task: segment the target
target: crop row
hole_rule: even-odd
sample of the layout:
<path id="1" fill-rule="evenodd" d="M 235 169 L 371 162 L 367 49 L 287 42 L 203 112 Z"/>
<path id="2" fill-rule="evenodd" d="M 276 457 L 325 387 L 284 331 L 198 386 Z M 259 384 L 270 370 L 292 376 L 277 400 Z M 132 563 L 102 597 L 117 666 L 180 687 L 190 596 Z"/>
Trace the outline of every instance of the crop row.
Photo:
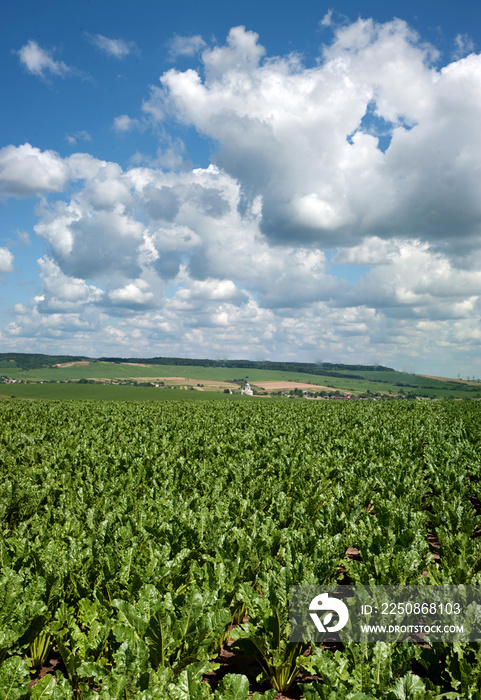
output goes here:
<path id="1" fill-rule="evenodd" d="M 229 673 L 215 689 L 205 681 L 227 639 L 241 659 L 255 663 L 265 699 L 300 684 L 307 699 L 478 697 L 481 661 L 477 645 L 438 646 L 348 644 L 337 651 L 288 642 L 288 587 L 292 584 L 362 583 L 393 584 L 481 584 L 481 545 L 479 537 L 480 409 L 476 403 L 335 404 L 311 402 L 126 404 L 75 402 L 20 403 L 0 402 L 0 523 L 0 697 L 111 698 L 247 698 L 253 679 Z M 61 658 L 56 682 L 51 674 L 28 687 L 55 654 Z"/>

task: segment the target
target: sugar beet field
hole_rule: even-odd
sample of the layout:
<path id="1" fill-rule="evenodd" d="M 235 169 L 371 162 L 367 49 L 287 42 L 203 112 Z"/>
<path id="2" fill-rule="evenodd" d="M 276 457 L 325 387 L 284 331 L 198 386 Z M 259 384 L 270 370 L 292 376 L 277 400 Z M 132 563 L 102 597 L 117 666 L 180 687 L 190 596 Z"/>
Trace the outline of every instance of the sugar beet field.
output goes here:
<path id="1" fill-rule="evenodd" d="M 322 646 L 288 643 L 288 587 L 292 584 L 481 584 L 480 491 L 481 405 L 476 402 L 303 402 L 299 401 L 122 403 L 108 402 L 26 402 L 0 401 L 0 700 L 24 698 L 80 699 L 233 700 L 288 698 L 335 700 L 454 698 L 481 699 L 481 652 L 478 644 L 352 643 Z"/>

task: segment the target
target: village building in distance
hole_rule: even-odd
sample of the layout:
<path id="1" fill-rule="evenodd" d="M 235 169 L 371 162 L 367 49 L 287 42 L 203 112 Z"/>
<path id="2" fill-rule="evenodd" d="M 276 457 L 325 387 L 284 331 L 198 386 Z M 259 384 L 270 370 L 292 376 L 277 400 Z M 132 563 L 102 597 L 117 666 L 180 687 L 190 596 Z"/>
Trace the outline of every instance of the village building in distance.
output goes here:
<path id="1" fill-rule="evenodd" d="M 241 390 L 241 394 L 246 395 L 253 396 L 253 391 L 250 386 L 249 383 L 250 382 L 246 382 L 245 388 Z"/>

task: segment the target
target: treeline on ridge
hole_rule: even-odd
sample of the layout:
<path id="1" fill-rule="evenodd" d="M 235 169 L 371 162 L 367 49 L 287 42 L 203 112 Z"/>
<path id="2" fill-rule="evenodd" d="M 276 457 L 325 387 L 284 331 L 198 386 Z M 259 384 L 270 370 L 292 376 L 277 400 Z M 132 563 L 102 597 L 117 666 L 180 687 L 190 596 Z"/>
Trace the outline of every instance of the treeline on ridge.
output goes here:
<path id="1" fill-rule="evenodd" d="M 34 353 L 0 353 L 0 367 L 4 368 L 9 365 L 6 363 L 11 363 L 12 367 L 28 370 L 50 367 L 57 364 L 93 359 L 85 356 L 55 355 L 50 355 Z"/>
<path id="2" fill-rule="evenodd" d="M 261 361 L 237 360 L 213 360 L 203 359 L 158 357 L 150 358 L 132 358 L 102 357 L 100 361 L 119 363 L 125 362 L 142 363 L 156 365 L 173 365 L 230 368 L 257 369 L 271 370 L 289 372 L 296 372 L 345 378 L 362 379 L 362 376 L 355 374 L 346 374 L 346 371 L 396 371 L 391 368 L 378 365 L 351 365 L 339 363 L 312 363 Z"/>
<path id="3" fill-rule="evenodd" d="M 346 378 L 361 379 L 364 378 L 354 372 L 365 371 L 389 371 L 395 373 L 394 369 L 378 365 L 354 365 L 339 363 L 311 363 L 267 361 L 194 359 L 190 358 L 164 357 L 144 358 L 129 358 L 111 357 L 91 358 L 86 356 L 56 355 L 51 355 L 35 353 L 0 353 L 0 365 L 4 367 L 10 363 L 17 368 L 28 370 L 50 367 L 57 364 L 86 360 L 119 363 L 140 363 L 154 365 L 170 365 L 227 368 L 260 369 L 288 372 L 295 372 Z M 345 372 L 353 372 L 349 374 Z"/>

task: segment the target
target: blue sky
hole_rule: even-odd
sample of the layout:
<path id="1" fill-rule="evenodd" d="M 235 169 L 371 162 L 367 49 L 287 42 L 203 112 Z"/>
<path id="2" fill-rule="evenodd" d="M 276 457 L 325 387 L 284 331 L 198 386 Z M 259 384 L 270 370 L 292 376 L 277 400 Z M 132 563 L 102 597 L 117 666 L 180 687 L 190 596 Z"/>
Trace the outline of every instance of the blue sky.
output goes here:
<path id="1" fill-rule="evenodd" d="M 8 3 L 1 27 L 3 108 L 0 113 L 0 346 L 7 351 L 136 356 L 172 355 L 196 357 L 377 362 L 400 369 L 447 376 L 480 374 L 481 254 L 481 134 L 481 10 L 478 2 L 466 0 L 458 6 L 447 0 L 391 2 L 244 2 L 236 6 L 218 2 L 76 1 L 37 2 Z"/>

